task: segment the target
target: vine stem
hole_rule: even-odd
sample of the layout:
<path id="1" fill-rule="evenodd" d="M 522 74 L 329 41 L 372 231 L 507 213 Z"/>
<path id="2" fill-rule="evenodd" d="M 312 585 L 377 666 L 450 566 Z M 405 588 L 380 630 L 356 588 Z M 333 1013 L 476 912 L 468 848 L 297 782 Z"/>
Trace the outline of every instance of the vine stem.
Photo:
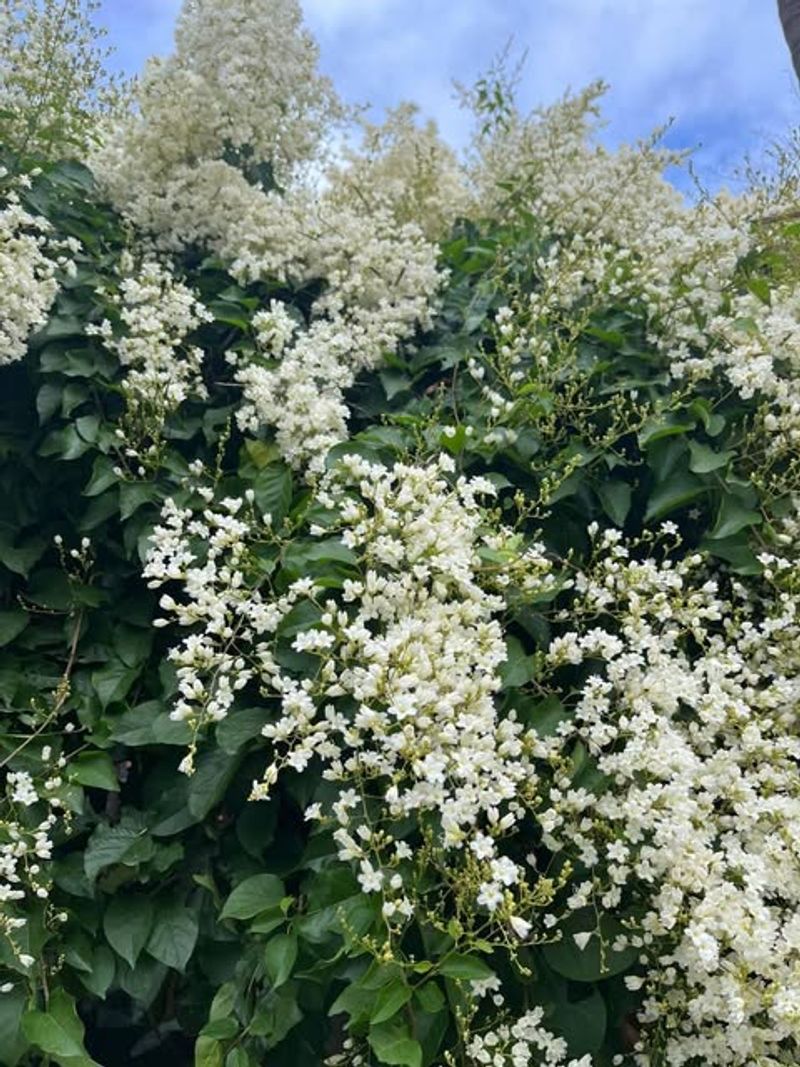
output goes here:
<path id="1" fill-rule="evenodd" d="M 83 610 L 78 612 L 70 643 L 68 660 L 56 691 L 56 701 L 50 713 L 37 728 L 8 755 L 0 763 L 0 769 L 4 768 L 51 724 L 63 707 L 70 693 L 69 681 L 75 665 L 83 618 Z"/>

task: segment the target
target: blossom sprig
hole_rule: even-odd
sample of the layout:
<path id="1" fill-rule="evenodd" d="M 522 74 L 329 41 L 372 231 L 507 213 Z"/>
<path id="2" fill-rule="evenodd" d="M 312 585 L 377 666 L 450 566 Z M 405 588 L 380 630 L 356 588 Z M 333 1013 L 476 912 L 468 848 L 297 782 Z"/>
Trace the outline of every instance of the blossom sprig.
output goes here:
<path id="1" fill-rule="evenodd" d="M 20 186 L 30 184 L 30 178 L 24 176 L 15 180 L 13 187 L 3 193 L 0 208 L 0 366 L 20 360 L 26 354 L 29 336 L 46 323 L 48 313 L 59 289 L 62 274 L 75 274 L 75 265 L 72 257 L 79 246 L 77 240 L 55 238 L 50 223 L 41 216 L 34 215 L 23 206 L 19 193 Z"/>
<path id="2" fill-rule="evenodd" d="M 110 319 L 86 327 L 87 334 L 99 337 L 107 349 L 115 355 L 124 371 L 121 389 L 127 406 L 116 430 L 125 469 L 131 469 L 138 476 L 158 467 L 163 449 L 163 438 L 167 419 L 188 397 L 207 398 L 207 392 L 202 376 L 204 354 L 200 348 L 188 343 L 189 336 L 213 316 L 186 285 L 177 279 L 167 267 L 152 259 L 137 265 L 127 253 L 120 262 L 121 282 L 111 302 L 122 328 L 115 331 Z"/>

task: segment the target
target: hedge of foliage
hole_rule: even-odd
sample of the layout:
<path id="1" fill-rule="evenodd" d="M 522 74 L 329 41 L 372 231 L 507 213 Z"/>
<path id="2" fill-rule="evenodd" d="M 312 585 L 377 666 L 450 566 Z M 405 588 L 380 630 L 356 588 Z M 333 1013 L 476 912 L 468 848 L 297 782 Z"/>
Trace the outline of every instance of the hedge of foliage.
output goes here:
<path id="1" fill-rule="evenodd" d="M 199 1067 L 387 1064 L 411 1067 L 795 1064 L 800 1043 L 800 862 L 798 520 L 800 326 L 792 179 L 686 205 L 661 176 L 674 157 L 649 143 L 609 154 L 592 140 L 596 88 L 528 118 L 516 114 L 500 75 L 467 94 L 479 120 L 472 159 L 462 163 L 403 107 L 336 165 L 319 163 L 321 146 L 346 113 L 322 78 L 292 0 L 193 0 L 181 14 L 175 55 L 147 69 L 136 110 L 98 123 L 82 163 L 9 140 L 0 188 L 0 758 L 0 1064 L 195 1064 Z"/>

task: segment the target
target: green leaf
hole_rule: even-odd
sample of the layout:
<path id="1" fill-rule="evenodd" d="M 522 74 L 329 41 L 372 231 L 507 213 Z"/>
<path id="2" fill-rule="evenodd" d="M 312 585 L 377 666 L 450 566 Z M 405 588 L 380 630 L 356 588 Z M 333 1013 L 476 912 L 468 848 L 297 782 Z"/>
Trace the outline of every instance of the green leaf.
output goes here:
<path id="1" fill-rule="evenodd" d="M 146 946 L 149 954 L 167 966 L 179 971 L 183 971 L 192 955 L 198 938 L 199 926 L 195 915 L 183 905 L 176 901 L 159 905 L 154 918 L 152 931 Z"/>
<path id="2" fill-rule="evenodd" d="M 217 1040 L 229 1040 L 236 1036 L 239 1031 L 239 1023 L 233 1018 L 229 1017 L 209 1021 L 203 1028 L 200 1036 L 213 1038 Z"/>
<path id="3" fill-rule="evenodd" d="M 379 373 L 379 378 L 387 399 L 391 401 L 395 396 L 400 395 L 410 390 L 411 386 L 411 380 L 405 372 L 394 368 L 383 368 Z"/>
<path id="4" fill-rule="evenodd" d="M 220 1042 L 213 1038 L 205 1036 L 199 1036 L 195 1044 L 194 1067 L 223 1067 L 224 1061 L 224 1051 L 223 1046 Z"/>
<path id="5" fill-rule="evenodd" d="M 80 436 L 74 424 L 69 424 L 50 433 L 39 447 L 38 454 L 42 457 L 54 456 L 66 461 L 71 461 L 79 458 L 85 454 L 91 447 L 90 443 Z"/>
<path id="6" fill-rule="evenodd" d="M 268 1049 L 278 1045 L 292 1028 L 302 1020 L 303 1014 L 298 1005 L 293 982 L 271 993 L 257 1010 L 250 1023 L 250 1031 L 255 1035 L 263 1038 Z"/>
<path id="7" fill-rule="evenodd" d="M 113 469 L 114 465 L 111 459 L 104 455 L 98 455 L 95 459 L 91 478 L 83 491 L 83 496 L 92 497 L 98 496 L 117 483 L 119 479 Z"/>
<path id="8" fill-rule="evenodd" d="M 157 486 L 149 482 L 121 482 L 120 487 L 120 517 L 124 521 L 130 518 L 138 509 L 146 504 L 156 502 L 161 499 L 161 494 Z"/>
<path id="9" fill-rule="evenodd" d="M 186 722 L 173 721 L 164 709 L 164 701 L 149 701 L 125 711 L 119 718 L 114 718 L 110 738 L 132 747 L 157 744 L 185 746 L 191 742 L 191 731 Z"/>
<path id="10" fill-rule="evenodd" d="M 649 522 L 660 519 L 685 506 L 705 493 L 705 486 L 699 479 L 687 472 L 678 472 L 670 477 L 663 483 L 655 487 L 649 499 L 644 521 Z"/>
<path id="11" fill-rule="evenodd" d="M 26 1043 L 21 1030 L 21 1024 L 27 1001 L 27 996 L 21 988 L 15 988 L 9 993 L 0 995 L 0 1063 L 7 1067 L 14 1067 L 22 1056 Z"/>
<path id="12" fill-rule="evenodd" d="M 84 1027 L 77 1014 L 74 999 L 60 987 L 51 992 L 46 1012 L 34 1010 L 25 1013 L 22 1020 L 22 1030 L 28 1041 L 64 1067 L 100 1067 L 87 1053 L 83 1045 Z"/>
<path id="13" fill-rule="evenodd" d="M 291 472 L 284 464 L 275 464 L 262 469 L 252 483 L 256 503 L 262 514 L 271 516 L 271 523 L 273 527 L 279 526 L 291 507 L 293 487 Z"/>
<path id="14" fill-rule="evenodd" d="M 576 1001 L 564 999 L 558 1001 L 551 1017 L 557 1031 L 563 1034 L 568 1043 L 570 1054 L 577 1057 L 597 1053 L 602 1047 L 606 1032 L 608 1014 L 603 997 L 595 987 L 588 996 Z"/>
<path id="15" fill-rule="evenodd" d="M 319 572 L 319 567 L 313 567 L 314 564 L 323 564 L 340 563 L 353 566 L 357 563 L 357 558 L 352 550 L 343 544 L 340 538 L 331 538 L 323 540 L 310 542 L 297 541 L 291 544 L 286 548 L 283 557 L 284 568 L 291 577 L 305 576 L 312 568 L 315 574 Z"/>
<path id="16" fill-rule="evenodd" d="M 12 641 L 25 629 L 28 624 L 30 617 L 28 613 L 22 609 L 17 608 L 6 611 L 0 611 L 0 647 L 7 645 Z"/>
<path id="17" fill-rule="evenodd" d="M 244 454 L 246 453 L 247 458 L 256 468 L 260 470 L 266 467 L 271 463 L 280 458 L 280 452 L 277 446 L 274 442 L 266 442 L 255 439 L 249 438 L 244 441 L 244 449 L 242 462 L 245 463 Z"/>
<path id="18" fill-rule="evenodd" d="M 442 991 L 434 981 L 428 981 L 417 988 L 414 992 L 415 1003 L 418 1003 L 422 1011 L 428 1014 L 435 1014 L 442 1010 L 446 1004 L 446 999 Z"/>
<path id="19" fill-rule="evenodd" d="M 64 959 L 75 971 L 90 972 L 92 965 L 92 944 L 87 933 L 79 929 L 71 929 L 64 937 L 63 946 Z"/>
<path id="20" fill-rule="evenodd" d="M 690 405 L 690 411 L 702 421 L 705 430 L 708 435 L 715 438 L 724 428 L 726 424 L 726 420 L 724 416 L 718 413 L 712 411 L 708 400 L 704 398 L 696 398 Z"/>
<path id="21" fill-rule="evenodd" d="M 742 530 L 748 527 L 761 524 L 763 520 L 762 515 L 757 511 L 747 507 L 735 496 L 727 494 L 721 500 L 714 527 L 707 535 L 709 539 L 723 539 L 734 536 Z"/>
<path id="22" fill-rule="evenodd" d="M 233 755 L 247 743 L 257 737 L 261 736 L 262 729 L 268 720 L 268 713 L 265 707 L 254 707 L 238 710 L 232 710 L 216 727 L 215 735 L 217 743 L 228 755 Z"/>
<path id="23" fill-rule="evenodd" d="M 35 334 L 34 342 L 37 347 L 41 347 L 45 342 L 70 338 L 84 335 L 85 331 L 83 322 L 77 317 L 53 315 L 42 329 Z"/>
<path id="24" fill-rule="evenodd" d="M 249 932 L 252 934 L 258 933 L 267 935 L 286 924 L 286 917 L 280 906 L 274 906 L 261 913 L 249 924 Z"/>
<path id="25" fill-rule="evenodd" d="M 104 710 L 111 704 L 124 698 L 138 677 L 138 671 L 125 664 L 122 660 L 112 659 L 102 667 L 92 672 L 92 683 L 94 690 Z"/>
<path id="26" fill-rule="evenodd" d="M 602 506 L 607 516 L 619 527 L 623 526 L 631 507 L 632 489 L 628 483 L 620 481 L 602 483 L 596 490 Z"/>
<path id="27" fill-rule="evenodd" d="M 699 474 L 709 473 L 724 467 L 734 458 L 736 452 L 729 450 L 718 452 L 709 446 L 693 440 L 689 440 L 690 457 L 689 468 L 692 472 Z"/>
<path id="28" fill-rule="evenodd" d="M 246 1051 L 239 1046 L 229 1051 L 225 1061 L 225 1067 L 252 1067 L 252 1062 Z"/>
<path id="29" fill-rule="evenodd" d="M 439 436 L 438 440 L 439 446 L 445 449 L 453 455 L 457 455 L 463 451 L 468 438 L 467 439 L 466 426 L 462 424 L 457 427 L 453 427 L 453 432 L 442 432 Z"/>
<path id="30" fill-rule="evenodd" d="M 763 303 L 768 306 L 771 304 L 771 292 L 769 283 L 766 278 L 753 276 L 748 279 L 746 283 L 749 290 Z"/>
<path id="31" fill-rule="evenodd" d="M 422 1049 L 419 1043 L 411 1036 L 406 1023 L 393 1020 L 371 1028 L 367 1038 L 369 1043 L 381 1063 L 400 1067 L 422 1067 Z"/>
<path id="32" fill-rule="evenodd" d="M 103 927 L 107 940 L 116 953 L 133 968 L 140 954 L 148 943 L 153 923 L 154 911 L 152 900 L 142 895 L 119 895 L 112 898 L 103 917 Z"/>
<path id="33" fill-rule="evenodd" d="M 232 981 L 223 984 L 216 993 L 212 1001 L 209 1011 L 209 1020 L 215 1020 L 226 1018 L 233 1014 L 237 996 L 237 985 Z"/>
<path id="34" fill-rule="evenodd" d="M 669 436 L 679 435 L 692 431 L 695 426 L 695 421 L 679 417 L 671 412 L 665 415 L 658 415 L 648 419 L 638 434 L 639 447 L 643 449 L 659 440 Z"/>
<path id="35" fill-rule="evenodd" d="M 117 983 L 142 1009 L 147 1009 L 157 997 L 164 984 L 168 971 L 164 964 L 143 952 L 139 958 L 135 967 L 131 968 L 128 964 L 120 961 L 117 968 Z"/>
<path id="36" fill-rule="evenodd" d="M 278 988 L 288 979 L 292 972 L 298 953 L 298 945 L 296 935 L 288 933 L 278 935 L 270 940 L 265 947 L 264 958 L 267 973 L 273 988 Z"/>
<path id="37" fill-rule="evenodd" d="M 532 657 L 527 654 L 520 640 L 512 635 L 506 639 L 506 659 L 500 669 L 500 675 L 504 689 L 521 687 L 533 678 L 534 670 L 534 662 Z"/>
<path id="38" fill-rule="evenodd" d="M 494 972 L 482 959 L 475 955 L 453 954 L 444 959 L 439 968 L 439 972 L 444 976 L 460 980 L 484 980 L 493 976 Z"/>
<path id="39" fill-rule="evenodd" d="M 36 401 L 36 407 L 39 418 L 40 426 L 46 422 L 59 410 L 61 403 L 62 390 L 61 386 L 51 383 L 47 383 L 42 386 L 37 394 Z"/>
<path id="40" fill-rule="evenodd" d="M 32 567 L 42 556 L 48 546 L 44 540 L 39 538 L 29 538 L 24 545 L 18 548 L 13 547 L 7 538 L 0 530 L 0 565 L 23 577 L 27 577 Z M 27 594 L 30 598 L 30 589 Z"/>
<path id="41" fill-rule="evenodd" d="M 110 757 L 106 752 L 98 751 L 80 753 L 69 761 L 69 776 L 71 780 L 81 785 L 105 790 L 111 792 L 119 792 L 120 785 L 115 767 Z"/>
<path id="42" fill-rule="evenodd" d="M 79 975 L 82 984 L 96 997 L 104 999 L 109 988 L 114 978 L 116 966 L 114 956 L 110 949 L 104 945 L 98 945 L 93 952 L 90 972 Z"/>
<path id="43" fill-rule="evenodd" d="M 628 948 L 620 952 L 615 952 L 612 947 L 614 940 L 624 932 L 622 926 L 609 915 L 601 916 L 598 935 L 598 918 L 593 909 L 586 908 L 572 914 L 562 926 L 562 940 L 556 943 L 544 945 L 542 950 L 546 963 L 559 974 L 574 981 L 583 982 L 592 982 L 624 972 L 636 961 L 638 954 L 636 948 Z M 592 935 L 584 948 L 580 948 L 573 935 L 592 931 Z"/>
<path id="44" fill-rule="evenodd" d="M 80 438 L 89 444 L 94 444 L 97 442 L 100 425 L 100 418 L 96 415 L 87 415 L 75 419 L 75 428 Z"/>
<path id="45" fill-rule="evenodd" d="M 114 864 L 121 863 L 127 866 L 134 866 L 152 857 L 154 845 L 139 813 L 128 812 L 117 825 L 100 824 L 96 827 L 89 840 L 84 855 L 84 870 L 89 881 L 93 882 L 101 871 Z"/>
<path id="46" fill-rule="evenodd" d="M 262 874 L 248 877 L 234 889 L 225 902 L 220 918 L 245 920 L 253 917 L 270 907 L 279 903 L 286 896 L 282 880 L 273 874 Z"/>
<path id="47" fill-rule="evenodd" d="M 744 531 L 735 537 L 724 539 L 714 539 L 704 538 L 699 547 L 713 556 L 723 559 L 729 563 L 733 572 L 742 575 L 759 575 L 763 573 L 764 567 L 747 542 L 747 536 Z"/>
<path id="48" fill-rule="evenodd" d="M 67 611 L 73 603 L 73 588 L 67 576 L 62 570 L 53 568 L 36 569 L 27 591 L 27 598 L 34 603 L 56 611 Z"/>
<path id="49" fill-rule="evenodd" d="M 162 702 L 153 700 L 127 710 L 119 717 L 114 717 L 110 735 L 110 739 L 134 747 L 156 743 L 153 728 L 154 721 L 162 713 L 163 707 Z"/>
<path id="50" fill-rule="evenodd" d="M 308 600 L 301 600 L 285 615 L 278 627 L 278 634 L 284 638 L 293 637 L 314 627 L 319 623 L 323 612 L 319 606 Z"/>
<path id="51" fill-rule="evenodd" d="M 153 633 L 149 626 L 149 617 L 148 619 L 148 628 L 144 628 L 120 624 L 114 630 L 112 640 L 114 650 L 121 661 L 131 668 L 141 666 L 147 659 L 151 651 L 153 639 Z"/>
<path id="52" fill-rule="evenodd" d="M 189 812 L 197 819 L 203 819 L 221 801 L 234 775 L 238 762 L 236 758 L 219 749 L 204 753 L 198 761 L 197 769 L 190 780 L 188 803 Z"/>
<path id="53" fill-rule="evenodd" d="M 369 1017 L 371 1024 L 375 1025 L 391 1019 L 410 999 L 413 992 L 403 979 L 399 978 L 393 980 L 380 989 L 371 1010 Z"/>
<path id="54" fill-rule="evenodd" d="M 540 700 L 522 695 L 514 696 L 512 706 L 517 712 L 518 718 L 537 732 L 540 736 L 547 737 L 554 736 L 557 728 L 561 723 L 569 720 L 571 714 L 558 697 L 552 694 Z"/>

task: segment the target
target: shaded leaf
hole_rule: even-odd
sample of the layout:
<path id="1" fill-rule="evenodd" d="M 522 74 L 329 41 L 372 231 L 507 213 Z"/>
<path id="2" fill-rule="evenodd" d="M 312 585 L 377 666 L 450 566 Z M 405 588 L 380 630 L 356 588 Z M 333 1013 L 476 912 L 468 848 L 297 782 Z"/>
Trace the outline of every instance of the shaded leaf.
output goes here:
<path id="1" fill-rule="evenodd" d="M 583 982 L 592 982 L 624 972 L 636 961 L 638 954 L 636 948 L 628 948 L 620 952 L 615 952 L 612 947 L 613 941 L 624 932 L 622 926 L 609 915 L 601 916 L 598 935 L 598 918 L 593 909 L 586 908 L 572 914 L 561 927 L 562 941 L 542 946 L 542 951 L 546 962 L 554 971 L 574 981 Z M 575 934 L 592 933 L 584 948 L 575 941 Z"/>
<path id="2" fill-rule="evenodd" d="M 152 931 L 146 945 L 149 954 L 167 966 L 179 971 L 184 970 L 195 949 L 199 931 L 198 922 L 193 912 L 177 901 L 159 905 L 154 917 Z"/>
<path id="3" fill-rule="evenodd" d="M 8 644 L 16 638 L 27 626 L 30 618 L 29 613 L 20 608 L 4 611 L 0 611 L 0 647 Z"/>
<path id="4" fill-rule="evenodd" d="M 277 935 L 267 943 L 264 953 L 265 966 L 273 988 L 279 988 L 290 976 L 296 960 L 298 952 L 297 937 L 293 934 L 288 933 Z"/>
<path id="5" fill-rule="evenodd" d="M 484 980 L 493 976 L 494 972 L 481 958 L 475 955 L 451 954 L 439 965 L 439 972 L 444 976 L 460 980 Z"/>
<path id="6" fill-rule="evenodd" d="M 148 943 L 153 923 L 154 908 L 151 900 L 143 895 L 119 895 L 112 898 L 103 917 L 103 927 L 107 940 L 116 953 L 134 968 L 140 954 Z"/>
<path id="7" fill-rule="evenodd" d="M 661 484 L 656 486 L 649 499 L 645 516 L 645 522 L 661 519 L 692 502 L 704 494 L 706 490 L 704 484 L 693 475 L 687 472 L 678 472 Z"/>
<path id="8" fill-rule="evenodd" d="M 246 879 L 237 886 L 227 898 L 220 917 L 222 919 L 236 919 L 243 920 L 252 918 L 269 907 L 280 903 L 286 894 L 280 877 L 270 874 L 260 874 Z"/>
<path id="9" fill-rule="evenodd" d="M 103 869 L 117 863 L 133 866 L 151 857 L 154 847 L 140 814 L 129 812 L 124 816 L 122 821 L 116 825 L 99 824 L 88 841 L 84 855 L 84 869 L 87 877 L 91 883 Z"/>
<path id="10" fill-rule="evenodd" d="M 393 1020 L 370 1028 L 368 1042 L 381 1063 L 398 1067 L 422 1067 L 422 1047 L 411 1035 L 406 1023 Z"/>
<path id="11" fill-rule="evenodd" d="M 46 1012 L 35 1010 L 26 1012 L 22 1020 L 22 1029 L 27 1040 L 64 1067 L 101 1067 L 87 1053 L 83 1045 L 84 1027 L 77 1014 L 74 999 L 60 987 L 51 992 Z"/>
<path id="12" fill-rule="evenodd" d="M 607 516 L 619 527 L 623 526 L 631 507 L 632 489 L 630 484 L 620 481 L 602 483 L 596 490 L 602 506 Z"/>

